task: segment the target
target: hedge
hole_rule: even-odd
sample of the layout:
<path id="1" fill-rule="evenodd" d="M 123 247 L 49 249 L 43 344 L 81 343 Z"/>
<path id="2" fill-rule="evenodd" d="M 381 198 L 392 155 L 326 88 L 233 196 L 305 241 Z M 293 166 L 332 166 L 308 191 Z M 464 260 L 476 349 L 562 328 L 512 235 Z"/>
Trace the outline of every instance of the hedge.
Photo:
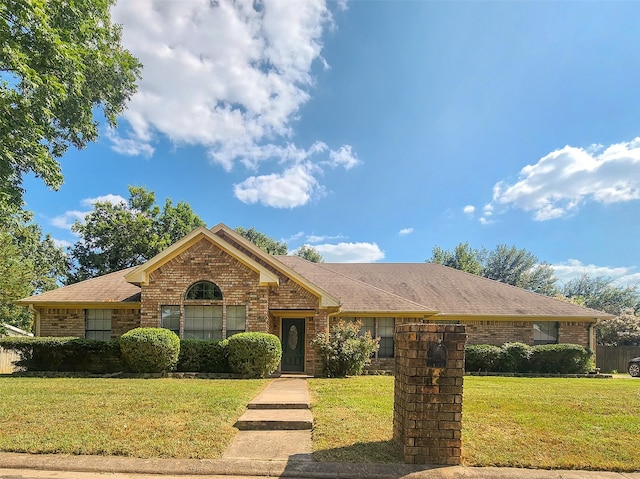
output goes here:
<path id="1" fill-rule="evenodd" d="M 211 340 L 189 339 L 182 339 L 180 342 L 180 352 L 176 371 L 187 372 L 220 373 L 226 373 L 230 372 L 228 356 L 228 340 Z"/>
<path id="2" fill-rule="evenodd" d="M 532 347 L 522 343 L 505 343 L 502 347 L 487 345 L 468 345 L 465 349 L 465 371 L 470 372 L 498 372 L 521 373 L 561 374 L 582 374 L 587 373 L 594 368 L 593 351 L 574 344 L 560 344 L 538 345 Z"/>
<path id="3" fill-rule="evenodd" d="M 0 339 L 0 347 L 14 351 L 20 356 L 15 365 L 28 371 L 83 372 L 98 374 L 112 373 L 124 370 L 124 364 L 121 358 L 120 346 L 117 341 L 105 341 L 84 339 L 73 337 L 6 337 Z"/>

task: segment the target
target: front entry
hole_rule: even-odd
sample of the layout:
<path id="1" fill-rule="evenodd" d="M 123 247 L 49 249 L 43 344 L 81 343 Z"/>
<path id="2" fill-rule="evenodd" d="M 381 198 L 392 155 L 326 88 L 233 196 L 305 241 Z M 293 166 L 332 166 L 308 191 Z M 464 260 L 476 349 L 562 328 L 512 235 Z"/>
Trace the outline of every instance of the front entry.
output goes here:
<path id="1" fill-rule="evenodd" d="M 305 319 L 295 318 L 282 318 L 282 364 L 281 368 L 282 372 L 304 372 L 305 360 Z"/>

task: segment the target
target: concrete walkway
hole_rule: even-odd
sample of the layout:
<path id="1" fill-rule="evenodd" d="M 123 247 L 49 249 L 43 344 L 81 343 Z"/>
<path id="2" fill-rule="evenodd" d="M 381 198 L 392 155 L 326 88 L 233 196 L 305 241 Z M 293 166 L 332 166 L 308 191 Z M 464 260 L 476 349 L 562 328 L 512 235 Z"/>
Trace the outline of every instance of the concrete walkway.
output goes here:
<path id="1" fill-rule="evenodd" d="M 223 456 L 222 460 L 267 460 L 290 461 L 311 461 L 311 432 L 313 420 L 310 408 L 310 399 L 305 379 L 297 377 L 283 377 L 272 380 L 264 391 L 249 403 L 246 411 L 234 425 L 240 430 Z"/>

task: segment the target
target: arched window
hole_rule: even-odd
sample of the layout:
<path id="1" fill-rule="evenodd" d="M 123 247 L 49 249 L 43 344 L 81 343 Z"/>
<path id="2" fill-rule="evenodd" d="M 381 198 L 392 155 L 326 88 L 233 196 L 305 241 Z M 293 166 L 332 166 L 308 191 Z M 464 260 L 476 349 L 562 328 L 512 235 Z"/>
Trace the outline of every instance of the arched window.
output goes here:
<path id="1" fill-rule="evenodd" d="M 190 286 L 187 291 L 185 297 L 186 300 L 222 300 L 223 296 L 221 291 L 219 287 L 215 284 L 211 282 L 207 281 L 200 281 Z"/>

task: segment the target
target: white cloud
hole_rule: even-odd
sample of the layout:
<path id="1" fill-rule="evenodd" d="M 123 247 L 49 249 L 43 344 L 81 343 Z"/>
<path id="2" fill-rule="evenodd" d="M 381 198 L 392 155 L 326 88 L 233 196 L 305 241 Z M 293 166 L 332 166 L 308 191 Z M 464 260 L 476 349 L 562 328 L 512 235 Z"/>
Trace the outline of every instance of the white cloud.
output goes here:
<path id="1" fill-rule="evenodd" d="M 556 276 L 560 283 L 565 283 L 578 277 L 583 274 L 587 274 L 592 277 L 604 277 L 612 279 L 615 285 L 624 286 L 640 282 L 640 273 L 633 273 L 634 267 L 621 267 L 599 266 L 592 264 L 584 264 L 580 261 L 576 259 L 570 259 L 563 263 L 552 265 Z"/>
<path id="2" fill-rule="evenodd" d="M 52 238 L 54 245 L 60 248 L 65 249 L 70 248 L 72 245 L 72 243 L 66 240 L 63 240 Z"/>
<path id="3" fill-rule="evenodd" d="M 414 229 L 415 228 L 404 228 L 399 231 L 399 235 L 401 236 L 405 236 L 410 234 L 413 233 Z"/>
<path id="4" fill-rule="evenodd" d="M 243 202 L 248 204 L 261 203 L 266 206 L 278 208 L 291 208 L 306 204 L 314 194 L 319 194 L 322 190 L 310 170 L 309 165 L 295 165 L 282 173 L 259 176 L 253 176 L 234 186 L 234 192 L 236 197 Z"/>
<path id="5" fill-rule="evenodd" d="M 90 211 L 70 210 L 51 219 L 50 222 L 54 227 L 70 231 L 73 224 L 77 221 L 83 222 L 86 216 Z M 119 195 L 108 194 L 92 198 L 85 198 L 80 201 L 81 205 L 87 207 L 91 207 L 98 202 L 105 203 L 105 202 L 113 204 L 127 203 L 126 199 Z"/>
<path id="6" fill-rule="evenodd" d="M 640 199 L 640 136 L 628 142 L 623 142 L 606 147 L 595 145 L 588 148 L 579 148 L 568 146 L 550 153 L 533 165 L 527 165 L 520 172 L 519 179 L 514 183 L 499 182 L 494 186 L 493 203 L 519 208 L 525 211 L 532 212 L 536 220 L 543 221 L 566 216 L 576 211 L 581 204 L 590 201 L 606 204 L 631 201 Z"/>
<path id="7" fill-rule="evenodd" d="M 463 208 L 463 212 L 466 214 L 473 214 L 475 211 L 475 206 L 471 205 L 467 205 Z"/>
<path id="8" fill-rule="evenodd" d="M 252 176 L 235 188 L 242 196 L 242 201 L 280 207 L 300 206 L 311 199 L 310 189 L 316 188 L 322 165 L 349 169 L 359 163 L 349 144 L 333 150 L 319 140 L 306 150 L 288 143 L 301 107 L 309 100 L 314 81 L 312 70 L 315 64 L 327 68 L 326 60 L 321 56 L 323 34 L 333 25 L 332 13 L 324 0 L 306 0 L 302 2 L 237 0 L 192 0 L 185 2 L 139 0 L 118 2 L 113 9 L 114 21 L 123 24 L 123 43 L 144 64 L 143 77 L 123 116 L 128 130 L 111 135 L 114 149 L 123 154 L 152 155 L 154 141 L 164 135 L 176 145 L 196 145 L 205 147 L 210 160 L 229 172 L 238 162 L 255 171 L 267 161 L 283 164 L 281 173 L 274 175 Z M 324 159 L 315 159 L 315 169 L 305 168 L 307 174 L 306 187 L 299 188 L 288 201 L 284 198 L 274 199 L 272 190 L 265 185 L 291 174 L 292 164 L 311 161 L 311 157 L 319 153 Z"/>
<path id="9" fill-rule="evenodd" d="M 346 237 L 343 235 L 332 235 L 334 236 L 326 235 L 308 235 L 306 239 L 306 242 L 311 244 L 320 242 L 325 241 L 344 239 Z"/>
<path id="10" fill-rule="evenodd" d="M 66 212 L 51 219 L 50 223 L 55 227 L 67 230 L 71 230 L 72 225 L 74 224 L 76 220 L 80 221 L 84 221 L 85 216 L 89 212 L 85 211 L 70 210 Z"/>
<path id="11" fill-rule="evenodd" d="M 100 202 L 101 203 L 110 203 L 114 205 L 123 203 L 127 204 L 128 200 L 119 195 L 108 194 L 92 198 L 88 198 L 81 200 L 81 204 L 88 206 L 92 206 L 96 203 Z"/>
<path id="12" fill-rule="evenodd" d="M 483 206 L 483 214 L 480 218 L 480 220 L 479 220 L 481 224 L 485 225 L 493 223 L 493 221 L 491 218 L 493 215 L 494 210 L 494 206 L 490 203 Z"/>
<path id="13" fill-rule="evenodd" d="M 133 138 L 126 139 L 121 137 L 116 131 L 109 129 L 106 135 L 112 143 L 112 149 L 118 153 L 128 156 L 142 156 L 148 158 L 152 156 L 155 150 L 147 141 L 143 141 L 139 139 Z"/>
<path id="14" fill-rule="evenodd" d="M 361 163 L 360 162 L 352 150 L 352 146 L 346 145 L 341 147 L 336 151 L 331 151 L 329 155 L 331 162 L 332 167 L 343 166 L 347 171 Z"/>
<path id="15" fill-rule="evenodd" d="M 343 242 L 336 244 L 326 244 L 314 245 L 315 249 L 320 252 L 326 262 L 331 263 L 370 263 L 384 259 L 384 252 L 380 249 L 376 243 L 366 243 L 362 242 L 356 243 L 350 243 Z"/>

